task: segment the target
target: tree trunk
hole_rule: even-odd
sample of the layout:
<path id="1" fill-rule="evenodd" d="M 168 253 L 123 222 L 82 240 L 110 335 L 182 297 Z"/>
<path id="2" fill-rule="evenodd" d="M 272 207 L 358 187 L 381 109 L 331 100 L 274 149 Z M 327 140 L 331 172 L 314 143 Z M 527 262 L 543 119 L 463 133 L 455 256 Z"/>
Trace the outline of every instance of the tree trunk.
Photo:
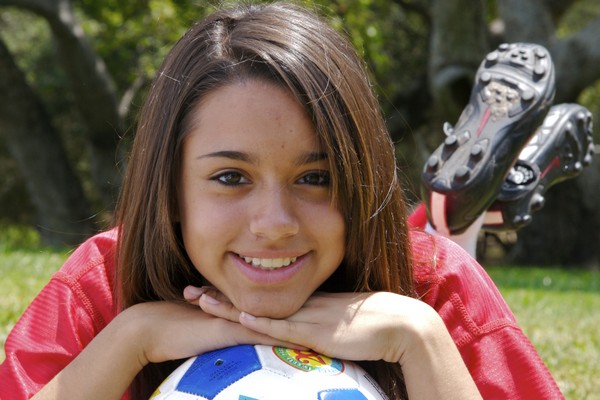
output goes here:
<path id="1" fill-rule="evenodd" d="M 106 210 L 112 210 L 120 183 L 120 178 L 116 166 L 119 156 L 117 152 L 119 140 L 122 133 L 124 116 L 119 114 L 119 102 L 114 82 L 103 61 L 92 48 L 87 40 L 82 28 L 78 23 L 69 0 L 0 0 L 0 5 L 10 5 L 26 9 L 44 18 L 51 28 L 58 52 L 58 58 L 70 83 L 76 106 L 82 118 L 83 125 L 87 128 L 84 134 L 87 142 L 92 176 L 94 187 Z"/>
<path id="2" fill-rule="evenodd" d="M 454 123 L 462 111 L 464 105 L 468 103 L 475 73 L 484 56 L 489 51 L 486 33 L 484 1 L 480 0 L 433 0 L 432 5 L 432 26 L 429 64 L 430 90 L 435 102 L 435 119 L 442 122 L 448 121 Z"/>
<path id="3" fill-rule="evenodd" d="M 40 101 L 25 80 L 23 75 L 16 65 L 4 42 L 0 41 L 0 117 L 0 133 L 3 137 L 11 154 L 18 163 L 37 213 L 37 225 L 45 243 L 52 245 L 70 245 L 78 243 L 93 231 L 90 211 L 78 179 L 68 162 L 68 158 L 57 133 L 54 129 Z"/>
<path id="4" fill-rule="evenodd" d="M 52 30 L 54 39 L 57 45 L 59 60 L 70 82 L 72 91 L 79 111 L 87 129 L 86 133 L 92 176 L 97 193 L 102 201 L 105 209 L 113 210 L 120 183 L 120 177 L 117 172 L 118 145 L 123 129 L 123 119 L 119 114 L 119 105 L 115 85 L 108 71 L 104 62 L 93 50 L 87 41 L 79 24 L 78 24 L 69 1 L 65 0 L 54 1 L 60 4 L 59 12 L 46 15 L 48 21 Z"/>

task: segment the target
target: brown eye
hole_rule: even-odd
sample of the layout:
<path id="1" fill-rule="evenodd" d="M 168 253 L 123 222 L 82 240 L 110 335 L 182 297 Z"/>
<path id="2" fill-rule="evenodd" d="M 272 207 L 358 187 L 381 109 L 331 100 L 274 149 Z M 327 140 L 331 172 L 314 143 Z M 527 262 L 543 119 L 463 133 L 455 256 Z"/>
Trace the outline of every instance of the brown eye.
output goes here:
<path id="1" fill-rule="evenodd" d="M 316 172 L 311 172 L 304 175 L 299 181 L 301 184 L 305 184 L 319 186 L 329 186 L 330 182 L 330 174 L 326 171 L 314 171 Z"/>
<path id="2" fill-rule="evenodd" d="M 218 175 L 211 179 L 217 181 L 220 183 L 227 186 L 236 186 L 248 183 L 248 180 L 244 178 L 244 177 L 240 172 L 229 171 Z"/>

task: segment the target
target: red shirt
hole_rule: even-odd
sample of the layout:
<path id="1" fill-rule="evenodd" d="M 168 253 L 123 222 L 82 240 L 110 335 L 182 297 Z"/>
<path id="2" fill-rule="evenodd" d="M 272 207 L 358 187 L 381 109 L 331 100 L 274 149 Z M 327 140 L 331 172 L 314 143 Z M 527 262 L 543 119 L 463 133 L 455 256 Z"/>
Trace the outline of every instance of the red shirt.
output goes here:
<path id="1" fill-rule="evenodd" d="M 484 399 L 563 399 L 559 389 L 535 350 L 518 325 L 511 311 L 482 267 L 457 245 L 446 239 L 414 230 L 411 234 L 414 258 L 414 277 L 419 297 L 438 311 L 444 321 Z M 112 283 L 114 276 L 114 252 L 116 241 L 116 231 L 112 230 L 93 237 L 78 248 L 29 306 L 8 337 L 5 345 L 6 359 L 0 367 L 0 400 L 18 400 L 30 398 L 75 357 L 116 314 Z"/>

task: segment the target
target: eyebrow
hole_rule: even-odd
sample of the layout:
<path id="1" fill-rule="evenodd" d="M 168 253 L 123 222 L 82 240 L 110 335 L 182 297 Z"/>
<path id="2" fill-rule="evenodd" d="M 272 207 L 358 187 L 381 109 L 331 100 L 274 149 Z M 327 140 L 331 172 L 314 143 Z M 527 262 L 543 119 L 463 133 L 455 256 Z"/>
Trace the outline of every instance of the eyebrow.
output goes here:
<path id="1" fill-rule="evenodd" d="M 327 160 L 328 158 L 327 154 L 324 152 L 310 152 L 308 153 L 303 155 L 298 158 L 296 163 L 299 165 L 303 165 L 312 163 L 324 160 Z"/>
<path id="2" fill-rule="evenodd" d="M 229 151 L 225 150 L 223 151 L 219 151 L 206 154 L 197 157 L 197 159 L 210 158 L 225 158 L 247 162 L 253 162 L 253 157 L 246 153 L 237 151 Z"/>
<path id="3" fill-rule="evenodd" d="M 202 155 L 197 157 L 197 159 L 210 158 L 225 158 L 233 160 L 241 161 L 249 163 L 256 163 L 256 158 L 249 154 L 244 152 L 227 150 L 218 151 Z M 328 159 L 327 153 L 323 152 L 310 152 L 300 156 L 296 161 L 296 165 L 303 165 Z"/>

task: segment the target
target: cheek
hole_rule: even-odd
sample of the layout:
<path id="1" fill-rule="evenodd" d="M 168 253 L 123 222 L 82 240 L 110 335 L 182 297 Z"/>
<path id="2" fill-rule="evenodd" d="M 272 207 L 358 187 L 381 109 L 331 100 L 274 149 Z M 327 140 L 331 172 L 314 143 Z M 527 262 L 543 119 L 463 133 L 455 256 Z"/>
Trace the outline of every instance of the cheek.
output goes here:
<path id="1" fill-rule="evenodd" d="M 217 250 L 221 251 L 238 230 L 242 223 L 243 218 L 239 208 L 227 206 L 225 202 L 208 202 L 198 197 L 190 201 L 181 202 L 180 212 L 181 218 L 180 225 L 185 248 L 192 261 L 197 267 L 199 258 L 206 259 L 208 255 L 215 254 Z"/>
<path id="2" fill-rule="evenodd" d="M 338 263 L 339 265 L 341 263 L 344 257 L 346 249 L 346 227 L 345 223 L 344 218 L 340 215 L 337 221 L 335 233 L 332 234 L 336 237 L 335 243 L 336 251 L 337 251 Z"/>
<path id="3" fill-rule="evenodd" d="M 312 218 L 314 235 L 319 235 L 319 240 L 326 248 L 330 255 L 329 256 L 333 262 L 341 263 L 345 253 L 346 243 L 346 227 L 345 220 L 340 211 L 329 208 L 326 208 Z"/>

